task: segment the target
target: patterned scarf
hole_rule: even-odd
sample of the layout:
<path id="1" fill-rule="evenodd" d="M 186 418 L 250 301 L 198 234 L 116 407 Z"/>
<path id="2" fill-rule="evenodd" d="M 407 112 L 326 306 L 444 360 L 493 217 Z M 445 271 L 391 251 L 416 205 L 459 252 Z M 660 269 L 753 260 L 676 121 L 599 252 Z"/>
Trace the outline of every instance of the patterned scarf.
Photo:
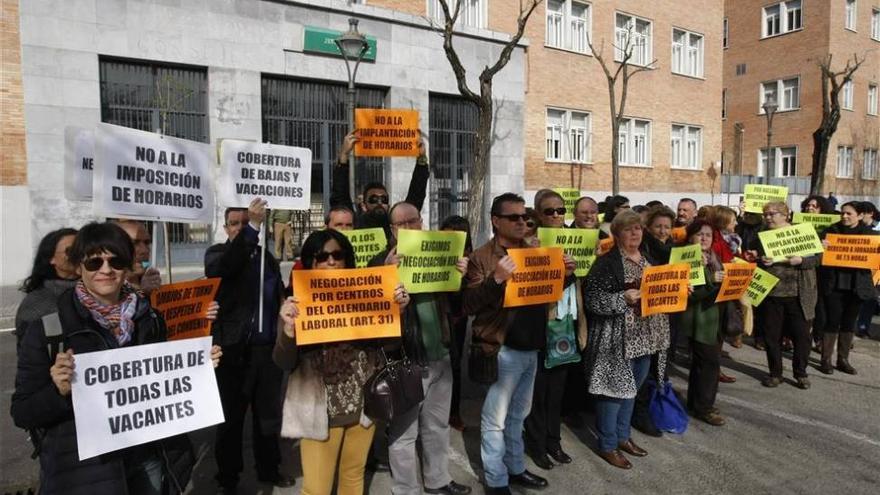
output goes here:
<path id="1" fill-rule="evenodd" d="M 111 332 L 121 347 L 131 341 L 134 328 L 133 316 L 137 307 L 138 296 L 135 288 L 126 281 L 121 288 L 120 302 L 113 305 L 105 305 L 96 300 L 86 289 L 84 284 L 80 279 L 75 288 L 75 293 L 78 300 L 89 312 L 94 320 L 103 328 Z"/>

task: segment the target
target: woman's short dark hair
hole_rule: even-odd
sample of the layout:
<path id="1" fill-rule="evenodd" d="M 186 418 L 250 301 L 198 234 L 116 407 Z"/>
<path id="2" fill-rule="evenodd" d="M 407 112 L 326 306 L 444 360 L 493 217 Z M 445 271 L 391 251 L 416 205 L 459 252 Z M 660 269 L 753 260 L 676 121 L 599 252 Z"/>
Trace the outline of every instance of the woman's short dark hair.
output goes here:
<path id="1" fill-rule="evenodd" d="M 880 220 L 878 217 L 880 213 L 874 203 L 870 201 L 863 201 L 862 204 L 865 214 L 871 214 L 874 220 Z"/>
<path id="2" fill-rule="evenodd" d="M 672 225 L 674 225 L 676 218 L 676 214 L 669 208 L 665 206 L 661 203 L 660 205 L 649 208 L 647 216 L 645 220 L 645 226 L 650 227 L 656 219 L 661 217 L 665 217 L 669 219 Z"/>
<path id="3" fill-rule="evenodd" d="M 806 210 L 806 208 L 810 201 L 815 201 L 819 208 L 821 214 L 834 214 L 834 209 L 828 201 L 827 198 L 820 195 L 810 195 L 800 203 L 801 212 L 804 213 Z"/>
<path id="4" fill-rule="evenodd" d="M 300 256 L 304 267 L 308 269 L 314 269 L 315 255 L 323 250 L 325 244 L 331 240 L 335 240 L 338 243 L 344 254 L 345 268 L 355 268 L 356 264 L 354 250 L 349 240 L 345 235 L 338 231 L 333 229 L 326 229 L 312 232 L 305 241 L 302 247 Z"/>
<path id="5" fill-rule="evenodd" d="M 711 223 L 705 219 L 697 217 L 686 228 L 685 243 L 689 243 L 692 237 L 698 233 L 699 233 L 702 228 L 706 226 L 713 230 L 713 234 L 715 230 Z"/>
<path id="6" fill-rule="evenodd" d="M 458 215 L 452 215 L 443 220 L 440 226 L 440 230 L 450 230 L 464 232 L 466 233 L 465 252 L 469 253 L 473 250 L 470 229 L 470 222 L 465 218 Z"/>
<path id="7" fill-rule="evenodd" d="M 56 248 L 61 239 L 65 237 L 77 234 L 77 230 L 72 228 L 62 228 L 51 232 L 42 238 L 38 246 L 30 276 L 25 279 L 20 288 L 21 292 L 29 293 L 42 287 L 46 281 L 58 278 L 55 269 L 51 264 L 51 260 L 54 256 Z"/>
<path id="8" fill-rule="evenodd" d="M 854 209 L 857 214 L 864 214 L 869 212 L 870 210 L 866 207 L 865 202 L 857 201 L 848 201 L 840 206 L 840 210 L 842 213 L 843 208 L 848 206 Z"/>
<path id="9" fill-rule="evenodd" d="M 126 266 L 132 266 L 134 257 L 134 246 L 130 237 L 118 224 L 111 222 L 91 222 L 80 229 L 76 237 L 68 255 L 69 260 L 74 266 L 78 266 L 89 257 L 106 252 L 113 254 L 124 262 Z"/>

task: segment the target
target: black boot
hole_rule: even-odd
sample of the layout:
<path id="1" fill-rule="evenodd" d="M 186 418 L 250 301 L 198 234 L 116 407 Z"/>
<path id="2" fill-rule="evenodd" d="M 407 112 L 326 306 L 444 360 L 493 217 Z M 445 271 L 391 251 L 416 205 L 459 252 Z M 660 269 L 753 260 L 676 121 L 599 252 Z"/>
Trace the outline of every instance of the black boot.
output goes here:
<path id="1" fill-rule="evenodd" d="M 818 371 L 828 375 L 833 374 L 832 358 L 838 333 L 824 333 L 821 342 L 822 347 L 821 358 L 821 364 Z"/>
<path id="2" fill-rule="evenodd" d="M 656 437 L 661 437 L 662 433 L 654 424 L 649 413 L 649 407 L 651 391 L 647 386 L 643 385 L 639 390 L 635 399 L 634 407 L 631 421 L 631 425 L 639 431 L 649 436 Z"/>
<path id="3" fill-rule="evenodd" d="M 840 332 L 837 349 L 837 369 L 845 373 L 852 375 L 856 375 L 857 373 L 855 369 L 849 363 L 848 359 L 854 336 L 854 332 Z"/>

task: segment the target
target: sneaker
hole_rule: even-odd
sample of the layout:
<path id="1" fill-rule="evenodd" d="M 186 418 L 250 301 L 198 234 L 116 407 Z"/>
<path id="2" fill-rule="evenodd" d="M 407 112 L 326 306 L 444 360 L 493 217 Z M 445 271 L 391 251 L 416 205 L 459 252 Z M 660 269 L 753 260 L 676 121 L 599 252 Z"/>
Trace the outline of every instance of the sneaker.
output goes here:
<path id="1" fill-rule="evenodd" d="M 774 388 L 782 383 L 782 379 L 779 377 L 769 376 L 762 380 L 761 384 L 766 387 L 770 388 Z"/>
<path id="2" fill-rule="evenodd" d="M 796 386 L 801 389 L 806 390 L 810 388 L 811 384 L 808 378 L 806 377 L 799 377 L 797 378 L 796 379 Z"/>

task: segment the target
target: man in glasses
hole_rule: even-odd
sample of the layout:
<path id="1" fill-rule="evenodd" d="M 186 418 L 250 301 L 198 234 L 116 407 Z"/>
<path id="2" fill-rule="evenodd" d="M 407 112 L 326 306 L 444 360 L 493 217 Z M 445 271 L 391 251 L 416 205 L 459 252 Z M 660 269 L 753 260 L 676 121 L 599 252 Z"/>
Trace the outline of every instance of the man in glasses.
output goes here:
<path id="1" fill-rule="evenodd" d="M 420 494 L 424 492 L 433 494 L 466 495 L 472 491 L 470 487 L 456 483 L 449 474 L 449 413 L 451 402 L 453 377 L 448 347 L 450 340 L 449 318 L 450 306 L 446 293 L 412 293 L 412 302 L 406 309 L 406 332 L 416 338 L 404 338 L 402 344 L 408 357 L 424 366 L 423 382 L 424 399 L 421 405 L 402 415 L 394 417 L 388 429 L 389 458 L 393 482 L 392 494 Z M 389 213 L 391 235 L 389 247 L 372 259 L 369 266 L 399 265 L 400 258 L 395 249 L 400 229 L 422 230 L 423 224 L 419 209 L 407 202 L 394 204 Z M 417 438 L 422 442 L 421 483 L 419 476 L 416 443 Z M 463 274 L 467 268 L 468 258 L 460 258 L 456 265 Z"/>
<path id="2" fill-rule="evenodd" d="M 350 153 L 358 139 L 358 131 L 355 130 L 345 136 L 337 157 L 337 166 L 333 168 L 332 187 L 330 201 L 331 207 L 343 206 L 357 212 L 354 221 L 355 228 L 383 227 L 389 233 L 388 213 L 390 202 L 390 196 L 387 189 L 382 183 L 376 182 L 369 183 L 363 188 L 362 201 L 358 206 L 352 203 L 349 181 L 349 159 Z M 430 174 L 426 147 L 423 138 L 419 143 L 419 149 L 420 153 L 416 161 L 405 202 L 415 206 L 420 212 L 425 201 L 427 184 Z"/>
<path id="3" fill-rule="evenodd" d="M 504 193 L 493 200 L 491 207 L 491 220 L 494 237 L 472 253 L 467 269 L 467 284 L 462 302 L 468 315 L 474 315 L 470 365 L 472 379 L 491 384 L 484 401 L 481 416 L 481 457 L 484 469 L 487 494 L 509 494 L 511 482 L 534 490 L 548 486 L 547 480 L 526 470 L 522 432 L 524 420 L 530 411 L 536 370 L 538 365 L 538 351 L 546 346 L 547 305 L 533 305 L 508 309 L 503 307 L 505 285 L 517 268 L 506 249 L 527 247 L 524 241 L 528 216 L 523 198 L 513 193 Z"/>
<path id="4" fill-rule="evenodd" d="M 283 287 L 279 263 L 270 251 L 266 248 L 263 288 L 263 319 L 259 321 L 260 268 L 261 250 L 267 241 L 259 239 L 260 227 L 266 216 L 266 201 L 256 197 L 247 208 L 227 208 L 224 214 L 224 228 L 229 240 L 210 247 L 205 254 L 205 276 L 220 277 L 221 282 L 216 298 L 220 305 L 220 310 L 212 328 L 214 342 L 222 347 L 224 358 L 215 371 L 226 422 L 217 426 L 214 452 L 218 468 L 217 478 L 221 492 L 234 493 L 243 467 L 242 438 L 245 416 L 249 406 L 254 417 L 252 439 L 258 481 L 279 486 L 292 486 L 294 478 L 290 475 L 282 476 L 279 472 L 280 458 L 279 439 L 281 420 L 281 391 L 283 374 L 272 360 L 278 315 L 283 296 Z"/>

